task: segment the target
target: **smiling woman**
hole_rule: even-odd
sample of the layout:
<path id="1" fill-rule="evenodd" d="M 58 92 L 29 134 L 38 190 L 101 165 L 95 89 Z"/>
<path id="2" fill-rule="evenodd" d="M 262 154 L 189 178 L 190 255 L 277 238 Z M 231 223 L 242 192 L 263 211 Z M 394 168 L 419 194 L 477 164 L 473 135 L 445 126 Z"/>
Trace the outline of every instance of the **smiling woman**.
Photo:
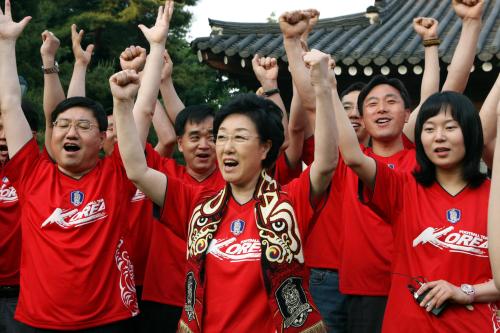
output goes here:
<path id="1" fill-rule="evenodd" d="M 456 92 L 441 92 L 430 96 L 422 105 L 416 121 L 415 132 L 416 157 L 418 164 L 414 172 L 395 172 L 382 161 L 360 154 L 360 161 L 352 166 L 365 185 L 364 195 L 368 197 L 368 204 L 388 222 L 394 225 L 395 253 L 391 286 L 384 318 L 383 331 L 389 332 L 412 331 L 436 331 L 440 332 L 463 331 L 488 331 L 498 320 L 496 310 L 489 303 L 500 299 L 500 293 L 494 286 L 486 248 L 487 207 L 490 183 L 479 170 L 483 144 L 483 136 L 479 115 L 468 98 Z M 475 311 L 469 311 L 473 302 Z"/>
<path id="2" fill-rule="evenodd" d="M 222 331 L 245 332 L 255 331 L 264 332 L 294 332 L 298 331 L 324 332 L 325 328 L 318 311 L 310 296 L 302 249 L 302 240 L 307 234 L 316 212 L 321 208 L 337 162 L 337 133 L 332 111 L 332 83 L 330 79 L 329 56 L 315 50 L 303 56 L 309 68 L 317 103 L 315 156 L 319 156 L 299 177 L 282 187 L 266 171 L 275 163 L 284 140 L 281 109 L 271 101 L 252 94 L 243 94 L 233 97 L 215 116 L 213 126 L 216 139 L 215 148 L 219 168 L 226 183 L 224 187 L 217 192 L 190 187 L 183 182 L 147 167 L 144 154 L 136 139 L 137 134 L 131 113 L 116 113 L 118 141 L 128 177 L 163 210 L 159 220 L 180 237 L 187 238 L 187 252 L 185 303 L 179 327 L 180 332 Z"/>

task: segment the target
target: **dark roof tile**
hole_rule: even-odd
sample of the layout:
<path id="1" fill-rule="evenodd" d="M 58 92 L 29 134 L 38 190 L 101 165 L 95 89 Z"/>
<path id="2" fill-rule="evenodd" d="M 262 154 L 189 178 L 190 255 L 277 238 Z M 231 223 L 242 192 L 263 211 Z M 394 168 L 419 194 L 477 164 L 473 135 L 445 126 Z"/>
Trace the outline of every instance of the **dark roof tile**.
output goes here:
<path id="1" fill-rule="evenodd" d="M 385 0 L 380 8 L 380 23 L 371 25 L 363 13 L 319 20 L 308 41 L 310 48 L 316 48 L 332 55 L 338 64 L 367 66 L 372 63 L 376 66 L 382 66 L 388 62 L 397 65 L 407 62 L 415 65 L 423 60 L 423 51 L 420 38 L 412 29 L 412 18 L 419 16 L 430 16 L 439 20 L 439 32 L 442 42 L 439 48 L 439 53 L 442 61 L 449 63 L 457 44 L 461 26 L 461 20 L 457 18 L 449 1 L 439 0 Z M 229 56 L 238 56 L 242 58 L 250 58 L 256 53 L 265 56 L 272 56 L 287 61 L 282 42 L 281 32 L 277 23 L 243 23 L 208 20 L 214 31 L 210 37 L 197 38 L 192 43 L 192 47 L 196 50 Z M 480 60 L 488 61 L 495 57 L 500 60 L 500 31 L 499 26 L 500 0 L 485 0 L 485 12 L 483 16 L 483 27 L 479 38 L 477 52 Z"/>

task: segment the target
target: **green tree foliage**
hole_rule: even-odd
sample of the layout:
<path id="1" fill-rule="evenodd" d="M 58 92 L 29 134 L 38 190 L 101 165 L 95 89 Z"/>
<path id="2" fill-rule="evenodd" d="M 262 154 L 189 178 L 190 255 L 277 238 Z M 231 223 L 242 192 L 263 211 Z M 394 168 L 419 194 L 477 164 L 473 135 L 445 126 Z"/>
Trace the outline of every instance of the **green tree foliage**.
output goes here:
<path id="1" fill-rule="evenodd" d="M 46 29 L 54 32 L 61 42 L 57 57 L 60 67 L 60 77 L 64 88 L 67 88 L 71 77 L 74 58 L 71 49 L 71 37 L 70 27 L 74 22 L 79 29 L 84 29 L 85 35 L 82 45 L 84 48 L 91 43 L 95 44 L 94 55 L 87 76 L 87 95 L 101 102 L 105 108 L 111 110 L 112 100 L 107 79 L 119 69 L 118 55 L 129 45 L 140 45 L 147 48 L 147 43 L 137 26 L 141 23 L 150 26 L 154 24 L 158 7 L 163 1 L 153 0 L 13 0 L 12 5 L 16 20 L 28 15 L 33 18 L 17 43 L 18 72 L 28 81 L 29 88 L 26 97 L 41 110 L 43 91 L 43 76 L 40 68 L 41 64 L 40 52 L 41 40 L 40 34 Z M 185 39 L 191 20 L 191 14 L 185 7 L 195 5 L 197 0 L 186 0 L 176 3 L 167 44 L 167 48 L 174 62 L 174 81 L 179 95 L 186 105 L 207 102 L 219 106 L 229 95 L 228 91 L 234 83 L 223 79 L 216 71 L 198 63 L 196 56 Z"/>

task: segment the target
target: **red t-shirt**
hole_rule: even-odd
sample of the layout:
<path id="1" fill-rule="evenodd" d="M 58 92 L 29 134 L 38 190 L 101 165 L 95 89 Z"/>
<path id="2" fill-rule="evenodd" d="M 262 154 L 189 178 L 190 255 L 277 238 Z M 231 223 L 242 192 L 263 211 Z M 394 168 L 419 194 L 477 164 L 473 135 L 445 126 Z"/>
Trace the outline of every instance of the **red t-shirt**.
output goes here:
<path id="1" fill-rule="evenodd" d="M 130 258 L 134 267 L 134 274 L 136 285 L 142 286 L 143 284 L 146 266 L 152 236 L 153 224 L 156 224 L 153 218 L 153 202 L 147 198 L 144 193 L 137 189 L 130 202 L 128 208 L 127 218 L 130 224 L 130 230 L 128 233 L 125 241 L 129 249 Z"/>
<path id="2" fill-rule="evenodd" d="M 205 265 L 206 274 L 204 314 L 202 328 L 203 332 L 220 332 L 224 331 L 243 332 L 253 332 L 257 326 L 260 332 L 275 332 L 272 319 L 273 315 L 268 304 L 267 297 L 262 277 L 262 270 L 260 260 L 260 241 L 255 220 L 255 204 L 253 200 L 246 204 L 240 206 L 231 198 L 226 209 L 223 219 L 210 245 Z M 194 208 L 207 193 L 182 184 L 178 179 L 169 178 L 163 212 L 160 221 L 164 223 L 171 221 L 184 221 L 184 227 L 177 225 L 172 227 L 186 229 L 191 213 Z M 282 188 L 282 193 L 294 208 L 300 235 L 306 234 L 312 220 L 314 212 L 309 200 L 310 188 L 309 168 L 301 176 Z M 179 209 L 168 209 L 168 207 L 179 207 Z M 316 206 L 321 208 L 321 202 Z"/>
<path id="3" fill-rule="evenodd" d="M 5 171 L 8 178 L 16 184 L 22 213 L 21 222 L 23 236 L 21 259 L 21 290 L 15 318 L 31 326 L 48 329 L 71 330 L 93 327 L 128 318 L 138 313 L 132 266 L 123 240 L 128 228 L 126 220 L 128 206 L 122 203 L 128 202 L 135 191 L 133 184 L 128 180 L 117 151 L 111 156 L 98 161 L 97 165 L 79 180 L 64 175 L 54 163 L 40 153 L 35 140 L 31 140 L 9 162 Z"/>
<path id="4" fill-rule="evenodd" d="M 336 172 L 340 172 L 339 177 L 335 176 L 334 182 L 340 181 L 342 188 L 342 199 L 341 220 L 344 225 L 341 243 L 340 280 L 339 284 L 341 292 L 345 294 L 376 296 L 388 295 L 391 278 L 391 265 L 394 253 L 394 240 L 391 226 L 366 205 L 360 202 L 358 195 L 359 184 L 357 175 L 340 159 Z M 397 171 L 410 171 L 414 169 L 416 163 L 414 150 L 403 150 L 389 157 L 382 157 L 374 154 L 371 148 L 363 148 L 365 154 L 387 165 Z"/>
<path id="5" fill-rule="evenodd" d="M 184 296 L 185 291 L 184 289 L 186 254 L 186 238 L 175 233 L 168 227 L 155 221 L 152 235 L 144 282 L 142 299 L 170 305 L 183 306 L 185 301 Z M 185 166 L 178 164 L 174 159 L 166 158 L 162 158 L 157 154 L 149 166 L 164 173 L 169 177 L 173 177 L 177 178 L 186 184 L 196 187 L 200 186 L 214 192 L 222 189 L 225 183 L 218 169 L 203 181 L 199 182 L 188 174 Z"/>
<path id="6" fill-rule="evenodd" d="M 4 175 L 4 170 L 0 168 L 0 286 L 4 286 L 19 285 L 19 272 L 21 252 L 21 230 L 20 217 L 21 211 L 19 205 L 17 193 L 9 178 Z"/>
<path id="7" fill-rule="evenodd" d="M 285 185 L 295 178 L 299 177 L 302 172 L 302 166 L 300 162 L 295 169 L 290 168 L 285 153 L 281 153 L 278 157 L 275 164 L 274 171 L 274 179 L 281 185 Z"/>
<path id="8" fill-rule="evenodd" d="M 492 279 L 487 243 L 487 216 L 490 181 L 486 181 L 477 189 L 466 188 L 454 196 L 446 192 L 437 182 L 429 187 L 424 187 L 416 182 L 411 173 L 400 173 L 394 172 L 378 161 L 374 193 L 370 204 L 394 225 L 395 235 L 395 243 L 394 272 L 383 324 L 383 332 L 499 332 L 500 322 L 496 313 L 496 304 L 474 303 L 474 311 L 467 310 L 463 305 L 449 304 L 439 318 L 429 313 L 417 304 L 407 287 L 410 277 L 422 276 L 428 281 L 443 279 L 459 287 L 462 283 L 475 284 L 482 283 Z"/>
<path id="9" fill-rule="evenodd" d="M 341 219 L 342 197 L 342 182 L 341 171 L 335 172 L 330 191 L 324 207 L 319 214 L 315 223 L 309 235 L 305 241 L 305 261 L 308 268 L 318 268 L 334 270 L 338 270 L 340 266 L 340 261 L 341 241 L 343 230 L 343 224 Z"/>

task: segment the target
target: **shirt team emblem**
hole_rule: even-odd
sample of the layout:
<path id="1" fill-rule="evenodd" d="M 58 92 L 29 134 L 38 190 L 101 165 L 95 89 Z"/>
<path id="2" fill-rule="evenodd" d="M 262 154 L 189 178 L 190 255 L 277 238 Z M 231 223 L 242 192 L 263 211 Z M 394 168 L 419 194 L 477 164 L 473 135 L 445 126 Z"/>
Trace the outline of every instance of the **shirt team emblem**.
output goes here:
<path id="1" fill-rule="evenodd" d="M 81 205 L 83 203 L 84 199 L 84 193 L 78 190 L 74 191 L 73 190 L 70 194 L 70 201 L 73 205 L 77 207 Z"/>
<path id="2" fill-rule="evenodd" d="M 243 232 L 245 228 L 245 221 L 241 220 L 242 219 L 239 219 L 235 220 L 231 223 L 230 230 L 233 235 L 237 236 L 243 233 Z"/>
<path id="3" fill-rule="evenodd" d="M 455 224 L 461 220 L 461 212 L 459 209 L 453 208 L 451 209 L 449 209 L 446 213 L 447 221 L 453 224 Z"/>

